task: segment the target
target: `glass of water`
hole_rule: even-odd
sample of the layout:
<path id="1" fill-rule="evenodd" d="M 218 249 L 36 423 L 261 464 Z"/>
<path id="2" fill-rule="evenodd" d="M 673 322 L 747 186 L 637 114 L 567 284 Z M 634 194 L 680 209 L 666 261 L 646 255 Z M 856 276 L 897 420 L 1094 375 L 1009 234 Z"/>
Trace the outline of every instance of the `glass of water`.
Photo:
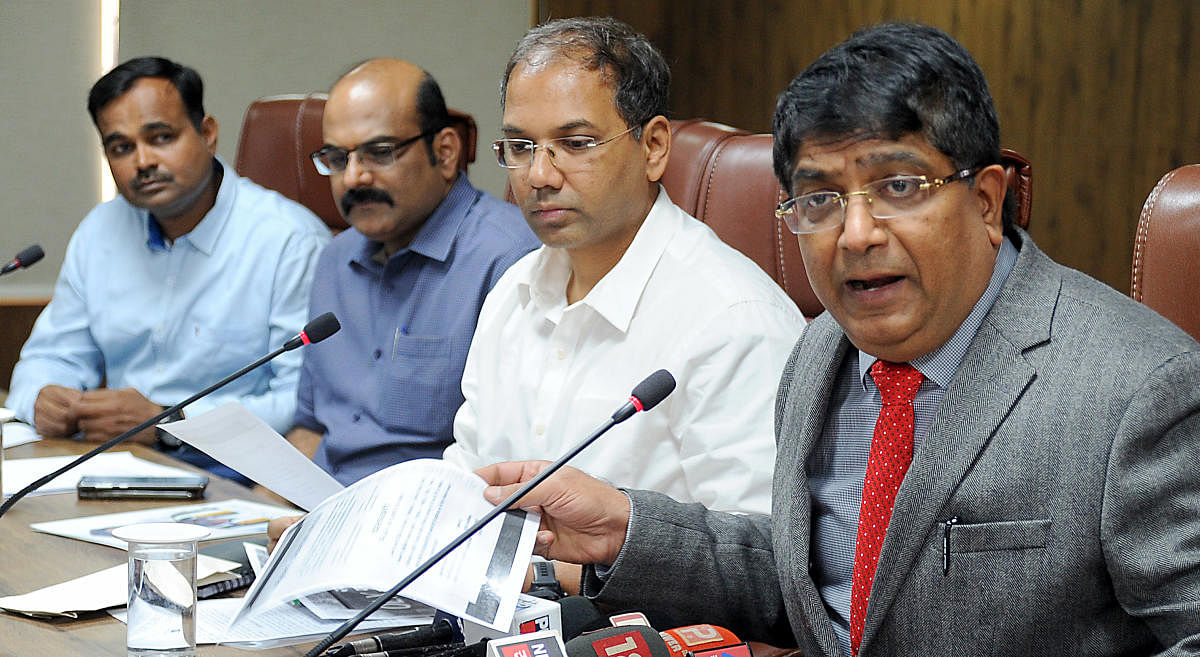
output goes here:
<path id="1" fill-rule="evenodd" d="M 196 650 L 196 579 L 197 541 L 209 535 L 209 529 L 192 524 L 178 523 L 145 523 L 114 529 L 113 536 L 128 543 L 127 657 L 194 657 Z"/>

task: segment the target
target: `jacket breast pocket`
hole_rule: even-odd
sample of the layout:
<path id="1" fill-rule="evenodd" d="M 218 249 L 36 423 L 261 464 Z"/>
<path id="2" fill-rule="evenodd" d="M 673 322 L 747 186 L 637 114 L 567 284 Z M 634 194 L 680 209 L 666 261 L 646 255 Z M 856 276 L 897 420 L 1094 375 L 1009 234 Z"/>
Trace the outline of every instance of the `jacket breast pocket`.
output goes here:
<path id="1" fill-rule="evenodd" d="M 948 553 L 965 553 L 1046 548 L 1052 521 L 1048 519 L 1021 520 L 974 523 L 953 523 L 947 534 Z M 943 522 L 943 532 L 947 531 Z"/>
<path id="2" fill-rule="evenodd" d="M 453 416 L 462 402 L 461 381 L 463 363 L 453 352 L 450 340 L 441 336 L 421 336 L 401 335 L 396 339 L 391 360 L 380 391 L 378 415 L 381 423 L 386 429 L 414 435 L 426 435 L 445 440 L 451 436 Z"/>

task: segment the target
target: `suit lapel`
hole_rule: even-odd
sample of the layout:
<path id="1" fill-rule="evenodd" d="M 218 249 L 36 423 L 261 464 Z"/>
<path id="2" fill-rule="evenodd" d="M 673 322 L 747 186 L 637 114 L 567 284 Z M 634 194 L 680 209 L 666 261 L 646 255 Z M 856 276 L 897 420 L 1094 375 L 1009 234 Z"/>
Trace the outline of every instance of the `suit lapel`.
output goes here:
<path id="1" fill-rule="evenodd" d="M 841 648 L 822 600 L 810 574 L 811 548 L 811 504 L 806 475 L 807 456 L 820 437 L 837 371 L 851 345 L 830 315 L 824 314 L 807 326 L 796 351 L 807 359 L 791 365 L 784 378 L 791 381 L 785 390 L 777 436 L 777 459 L 773 487 L 773 530 L 780 575 L 787 578 L 782 590 L 795 592 L 803 619 L 793 619 L 793 628 L 799 628 L 801 620 L 811 633 L 811 637 L 828 657 L 840 657 Z"/>
<path id="2" fill-rule="evenodd" d="M 1019 398 L 1036 376 L 1036 369 L 1026 360 L 1025 351 L 1050 340 L 1054 310 L 1061 281 L 1052 269 L 1052 263 L 1026 238 L 1018 260 L 997 300 L 973 340 L 944 397 L 931 426 L 899 490 L 886 538 L 882 547 L 864 629 L 862 648 L 865 652 L 874 633 L 878 631 L 926 543 L 926 538 L 937 523 L 945 521 L 943 510 L 955 490 Z"/>

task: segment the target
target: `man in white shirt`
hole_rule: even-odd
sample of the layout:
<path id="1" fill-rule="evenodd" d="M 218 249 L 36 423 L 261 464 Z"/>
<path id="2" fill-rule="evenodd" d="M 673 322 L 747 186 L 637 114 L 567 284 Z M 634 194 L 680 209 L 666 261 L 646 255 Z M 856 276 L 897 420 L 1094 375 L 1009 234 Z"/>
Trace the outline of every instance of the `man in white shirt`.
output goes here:
<path id="1" fill-rule="evenodd" d="M 676 391 L 653 412 L 616 427 L 572 463 L 619 486 L 648 488 L 727 511 L 768 512 L 775 451 L 773 436 L 774 386 L 805 321 L 793 303 L 761 269 L 671 202 L 659 183 L 670 155 L 671 131 L 666 116 L 670 70 L 646 38 L 611 18 L 555 20 L 528 32 L 514 52 L 502 82 L 503 133 L 494 146 L 501 165 L 510 169 L 510 187 L 531 228 L 545 246 L 512 266 L 485 300 L 462 380 L 465 403 L 455 417 L 455 440 L 443 457 L 474 469 L 497 461 L 559 457 L 608 417 L 642 378 L 664 367 L 679 381 Z"/>

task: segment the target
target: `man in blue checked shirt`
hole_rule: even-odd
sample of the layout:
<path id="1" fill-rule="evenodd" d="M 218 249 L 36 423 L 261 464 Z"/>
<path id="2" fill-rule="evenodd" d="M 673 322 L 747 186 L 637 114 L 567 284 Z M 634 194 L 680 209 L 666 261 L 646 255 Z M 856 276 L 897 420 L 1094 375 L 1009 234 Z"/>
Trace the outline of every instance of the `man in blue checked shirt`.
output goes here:
<path id="1" fill-rule="evenodd" d="M 103 442 L 155 415 L 278 346 L 302 328 L 317 255 L 329 240 L 329 230 L 306 208 L 239 176 L 216 155 L 218 123 L 203 111 L 203 84 L 196 71 L 160 57 L 141 57 L 123 63 L 101 78 L 89 93 L 88 108 L 99 133 L 120 196 L 93 209 L 81 223 L 70 241 L 52 301 L 40 316 L 14 370 L 7 404 L 45 436 Z M 183 410 L 190 416 L 235 400 L 281 432 L 291 427 L 301 354 L 291 351 Z M 218 474 L 237 477 L 235 472 L 191 447 L 150 429 L 135 438 Z"/>
<path id="2" fill-rule="evenodd" d="M 317 171 L 329 177 L 333 197 L 351 228 L 336 237 L 319 260 L 309 315 L 332 311 L 341 319 L 342 329 L 315 349 L 305 350 L 294 429 L 288 439 L 341 482 L 347 485 L 391 464 L 415 458 L 438 457 L 453 438 L 452 420 L 463 399 L 459 382 L 483 300 L 507 267 L 540 244 L 517 208 L 473 187 L 457 163 L 463 144 L 452 126 L 441 91 L 432 76 L 409 62 L 376 58 L 354 67 L 334 84 L 323 113 L 324 146 L 312 154 Z"/>

